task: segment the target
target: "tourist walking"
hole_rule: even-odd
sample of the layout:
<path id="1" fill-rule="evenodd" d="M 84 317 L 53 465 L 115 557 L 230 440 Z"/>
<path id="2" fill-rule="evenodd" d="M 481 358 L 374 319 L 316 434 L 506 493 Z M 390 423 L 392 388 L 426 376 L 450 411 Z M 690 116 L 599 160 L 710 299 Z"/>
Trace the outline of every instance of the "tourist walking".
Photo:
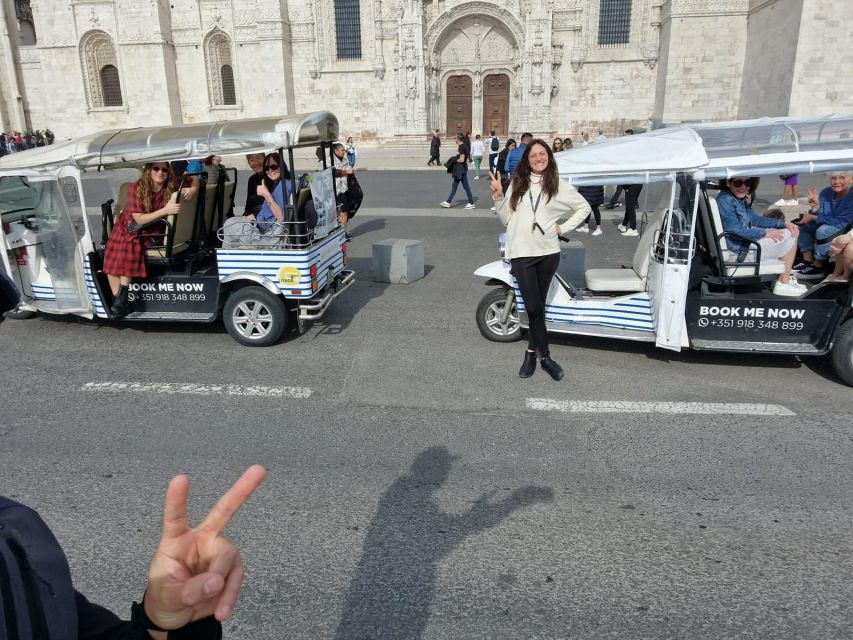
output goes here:
<path id="1" fill-rule="evenodd" d="M 349 162 L 350 166 L 354 168 L 356 163 L 356 147 L 352 136 L 347 138 L 345 146 L 345 150 L 347 158 Z"/>
<path id="2" fill-rule="evenodd" d="M 465 144 L 464 135 L 460 133 L 456 135 L 457 150 L 457 154 L 453 163 L 449 170 L 452 174 L 453 179 L 450 193 L 447 199 L 439 204 L 445 208 L 450 208 L 457 189 L 461 182 L 468 199 L 468 203 L 464 209 L 475 209 L 474 198 L 469 185 L 467 176 L 468 148 Z"/>
<path id="3" fill-rule="evenodd" d="M 578 227 L 577 231 L 585 233 L 590 232 L 589 223 L 592 215 L 595 221 L 595 227 L 590 234 L 593 236 L 598 236 L 602 235 L 600 207 L 604 201 L 604 185 L 584 185 L 577 188 L 578 192 L 588 203 L 592 211 L 591 216 L 588 215 L 584 221 L 583 225 Z"/>
<path id="4" fill-rule="evenodd" d="M 471 144 L 471 152 L 475 169 L 475 180 L 480 180 L 480 170 L 482 159 L 485 153 L 485 146 L 481 138 L 480 134 L 477 134 Z"/>
<path id="5" fill-rule="evenodd" d="M 430 146 L 430 157 L 428 162 L 428 166 L 438 166 L 441 164 L 440 159 L 440 152 L 441 140 L 439 136 L 439 131 L 436 129 L 432 136 Z"/>
<path id="6" fill-rule="evenodd" d="M 494 172 L 496 168 L 497 159 L 500 151 L 500 141 L 496 134 L 496 130 L 492 129 L 490 132 L 490 136 L 488 148 L 489 152 L 488 161 L 488 167 L 489 171 Z"/>

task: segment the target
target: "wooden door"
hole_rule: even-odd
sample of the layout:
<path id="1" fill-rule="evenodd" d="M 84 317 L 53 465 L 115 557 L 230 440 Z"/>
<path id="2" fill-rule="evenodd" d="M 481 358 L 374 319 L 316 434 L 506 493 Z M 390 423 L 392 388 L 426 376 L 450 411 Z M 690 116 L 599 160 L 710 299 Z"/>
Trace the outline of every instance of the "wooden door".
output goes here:
<path id="1" fill-rule="evenodd" d="M 446 95 L 447 105 L 447 135 L 452 137 L 460 132 L 465 133 L 472 130 L 472 79 L 467 76 L 450 76 L 447 81 L 447 91 Z"/>
<path id="2" fill-rule="evenodd" d="M 500 137 L 508 135 L 510 89 L 508 76 L 504 74 L 493 74 L 485 77 L 483 88 L 483 102 L 484 106 L 483 121 L 483 135 L 488 135 L 493 128 Z"/>

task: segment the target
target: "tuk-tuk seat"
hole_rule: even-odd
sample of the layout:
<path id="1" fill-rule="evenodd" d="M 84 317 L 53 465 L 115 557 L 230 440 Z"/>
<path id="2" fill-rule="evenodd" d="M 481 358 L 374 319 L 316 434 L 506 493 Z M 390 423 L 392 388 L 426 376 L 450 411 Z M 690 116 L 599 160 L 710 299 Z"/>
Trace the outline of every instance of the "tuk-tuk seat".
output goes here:
<path id="1" fill-rule="evenodd" d="M 213 229 L 215 225 L 214 217 L 216 209 L 216 194 L 217 186 L 214 184 L 208 184 L 205 188 L 205 202 L 204 211 L 205 235 Z"/>
<path id="2" fill-rule="evenodd" d="M 785 265 L 781 260 L 774 262 L 761 262 L 758 266 L 758 273 L 752 257 L 747 259 L 748 264 L 741 266 L 733 266 L 729 263 L 738 262 L 738 254 L 728 249 L 725 236 L 723 234 L 724 230 L 721 220 L 717 203 L 715 198 L 708 198 L 710 213 L 710 219 L 713 229 L 713 234 L 718 242 L 721 268 L 723 277 L 752 277 L 764 275 L 776 275 L 784 272 Z"/>
<path id="3" fill-rule="evenodd" d="M 185 199 L 181 201 L 178 215 L 168 215 L 165 219 L 169 224 L 166 234 L 162 242 L 163 247 L 150 248 L 146 250 L 146 257 L 151 258 L 167 258 L 166 248 L 170 239 L 170 233 L 175 237 L 171 255 L 175 255 L 187 249 L 192 241 L 197 208 L 197 201 L 195 197 L 190 200 Z"/>
<path id="4" fill-rule="evenodd" d="M 115 222 L 122 211 L 126 207 L 128 203 L 129 189 L 132 183 L 130 182 L 125 182 L 120 185 L 118 195 L 114 204 L 113 213 L 113 218 Z"/>
<path id="5" fill-rule="evenodd" d="M 661 227 L 666 211 L 660 211 L 651 216 L 645 230 L 639 240 L 634 256 L 631 269 L 589 269 L 585 271 L 585 277 L 588 289 L 597 292 L 645 292 L 651 254 L 654 242 Z"/>

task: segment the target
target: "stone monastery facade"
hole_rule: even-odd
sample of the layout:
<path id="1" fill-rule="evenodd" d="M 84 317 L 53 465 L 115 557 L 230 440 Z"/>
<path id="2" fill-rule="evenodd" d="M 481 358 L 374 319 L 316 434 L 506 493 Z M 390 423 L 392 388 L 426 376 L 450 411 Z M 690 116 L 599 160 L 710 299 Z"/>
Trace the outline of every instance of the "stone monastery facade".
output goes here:
<path id="1" fill-rule="evenodd" d="M 583 131 L 615 133 L 628 126 L 777 115 L 816 115 L 853 110 L 853 13 L 839 10 L 840 0 L 0 0 L 0 125 L 5 132 L 50 127 L 63 139 L 102 129 L 265 116 L 327 109 L 338 115 L 343 133 L 363 139 L 418 136 L 434 129 L 451 134 L 459 130 L 576 135 Z"/>

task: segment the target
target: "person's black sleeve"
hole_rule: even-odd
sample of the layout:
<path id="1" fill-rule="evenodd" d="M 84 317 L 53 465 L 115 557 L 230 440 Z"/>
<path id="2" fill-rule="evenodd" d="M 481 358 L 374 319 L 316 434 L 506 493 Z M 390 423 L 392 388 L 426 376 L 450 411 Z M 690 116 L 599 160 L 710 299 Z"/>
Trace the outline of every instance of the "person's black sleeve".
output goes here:
<path id="1" fill-rule="evenodd" d="M 108 610 L 98 605 L 91 603 L 79 592 L 75 592 L 78 617 L 78 640 L 151 640 L 151 636 L 141 624 L 133 621 L 124 621 Z M 208 617 L 167 633 L 170 640 L 221 640 L 222 636 L 221 624 L 212 617 Z"/>

